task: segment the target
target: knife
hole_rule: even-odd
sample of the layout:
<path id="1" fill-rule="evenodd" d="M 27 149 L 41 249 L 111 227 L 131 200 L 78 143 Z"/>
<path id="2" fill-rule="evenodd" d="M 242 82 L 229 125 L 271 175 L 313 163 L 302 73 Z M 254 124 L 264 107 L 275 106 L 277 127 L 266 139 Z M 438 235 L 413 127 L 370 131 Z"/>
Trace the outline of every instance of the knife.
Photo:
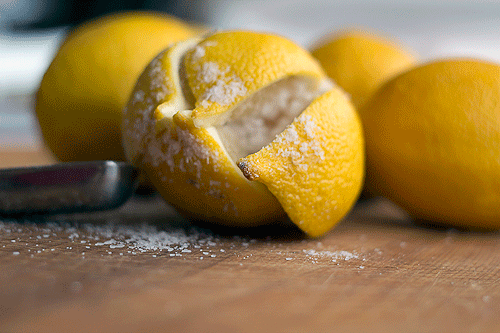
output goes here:
<path id="1" fill-rule="evenodd" d="M 136 190 L 139 180 L 139 170 L 126 162 L 104 161 L 93 161 L 89 162 L 69 162 L 46 166 L 12 168 L 0 170 L 0 215 L 48 214 L 67 213 L 104 210 L 116 208 L 123 204 Z"/>

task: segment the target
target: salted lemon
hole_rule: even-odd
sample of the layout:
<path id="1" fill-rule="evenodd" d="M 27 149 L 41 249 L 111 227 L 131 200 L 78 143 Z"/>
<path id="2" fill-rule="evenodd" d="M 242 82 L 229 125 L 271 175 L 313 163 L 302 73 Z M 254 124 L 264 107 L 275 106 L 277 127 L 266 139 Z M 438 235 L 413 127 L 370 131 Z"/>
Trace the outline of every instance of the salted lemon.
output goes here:
<path id="1" fill-rule="evenodd" d="M 124 146 L 128 160 L 143 169 L 164 198 L 182 212 L 191 217 L 234 226 L 252 226 L 271 222 L 287 214 L 294 223 L 310 236 L 322 235 L 340 221 L 356 201 L 364 177 L 364 143 L 359 119 L 347 95 L 331 83 L 320 66 L 309 53 L 287 39 L 275 35 L 243 31 L 227 31 L 178 43 L 159 54 L 149 65 L 141 76 L 124 111 L 122 131 Z"/>
<path id="2" fill-rule="evenodd" d="M 357 30 L 347 30 L 325 38 L 313 49 L 312 54 L 318 59 L 328 75 L 341 87 L 352 96 L 353 103 L 358 107 L 362 106 L 381 84 L 398 73 L 416 64 L 416 57 L 391 40 L 373 33 Z"/>
<path id="3" fill-rule="evenodd" d="M 174 18 L 161 14 L 142 12 L 129 12 L 109 15 L 83 24 L 71 32 L 61 46 L 43 78 L 36 99 L 36 113 L 44 141 L 59 160 L 68 161 L 102 160 L 107 159 L 124 160 L 120 131 L 121 113 L 140 74 L 155 55 L 171 43 L 194 36 L 199 31 Z"/>
<path id="4" fill-rule="evenodd" d="M 372 191 L 385 195 L 403 207 L 416 218 L 465 227 L 500 228 L 500 121 L 500 65 L 479 60 L 463 59 L 453 59 L 433 62 L 413 69 L 395 78 L 382 87 L 360 111 L 366 135 L 367 163 L 367 187 Z"/>

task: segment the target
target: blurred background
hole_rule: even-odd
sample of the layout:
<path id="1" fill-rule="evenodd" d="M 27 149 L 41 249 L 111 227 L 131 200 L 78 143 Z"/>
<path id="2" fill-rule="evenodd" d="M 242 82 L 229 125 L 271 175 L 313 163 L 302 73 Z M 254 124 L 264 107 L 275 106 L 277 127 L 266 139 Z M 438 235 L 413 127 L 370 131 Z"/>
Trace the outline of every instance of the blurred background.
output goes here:
<path id="1" fill-rule="evenodd" d="M 393 38 L 417 52 L 422 60 L 448 56 L 472 56 L 500 62 L 500 1 L 474 0 L 362 0 L 340 1 L 258 0 L 250 1 L 224 0 L 220 1 L 204 0 L 145 1 L 49 0 L 0 0 L 0 147 L 14 147 L 35 148 L 41 145 L 32 111 L 33 97 L 44 73 L 68 30 L 79 23 L 107 13 L 126 10 L 154 10 L 168 13 L 188 21 L 199 23 L 219 29 L 242 28 L 275 32 L 290 38 L 305 47 L 309 47 L 326 34 L 347 27 L 360 27 L 374 30 Z"/>

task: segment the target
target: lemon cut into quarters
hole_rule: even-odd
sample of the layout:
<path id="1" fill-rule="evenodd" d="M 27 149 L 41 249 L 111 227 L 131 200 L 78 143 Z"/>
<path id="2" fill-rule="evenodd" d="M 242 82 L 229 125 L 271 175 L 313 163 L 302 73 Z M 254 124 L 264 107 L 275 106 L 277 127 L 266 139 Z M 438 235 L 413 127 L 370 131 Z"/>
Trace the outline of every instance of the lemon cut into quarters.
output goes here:
<path id="1" fill-rule="evenodd" d="M 319 65 L 309 53 L 290 41 L 275 35 L 241 31 L 218 32 L 205 38 L 195 38 L 174 45 L 158 55 L 149 65 L 140 77 L 123 114 L 123 141 L 127 159 L 144 170 L 162 196 L 181 212 L 190 217 L 233 226 L 249 226 L 269 223 L 287 214 L 293 222 L 309 236 L 320 236 L 329 230 L 345 216 L 357 199 L 364 178 L 364 144 L 361 125 L 355 110 L 346 94 L 330 82 Z"/>

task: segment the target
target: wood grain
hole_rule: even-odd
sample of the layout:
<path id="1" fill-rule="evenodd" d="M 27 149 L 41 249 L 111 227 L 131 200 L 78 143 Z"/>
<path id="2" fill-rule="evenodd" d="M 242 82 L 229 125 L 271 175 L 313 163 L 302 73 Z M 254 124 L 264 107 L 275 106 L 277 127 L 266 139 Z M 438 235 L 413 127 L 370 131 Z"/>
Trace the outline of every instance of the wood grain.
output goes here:
<path id="1" fill-rule="evenodd" d="M 499 237 L 497 233 L 476 233 L 421 228 L 400 217 L 401 213 L 388 202 L 379 200 L 359 205 L 348 218 L 323 239 L 306 239 L 300 236 L 259 238 L 209 234 L 215 245 L 203 248 L 215 257 L 205 255 L 191 243 L 189 248 L 192 252 L 172 257 L 165 251 L 149 251 L 133 254 L 96 245 L 96 241 L 82 242 L 89 235 L 84 223 L 100 226 L 112 222 L 127 225 L 144 223 L 169 233 L 188 232 L 192 228 L 156 198 L 133 200 L 119 211 L 59 218 L 55 222 L 50 220 L 4 223 L 0 236 L 0 332 L 24 332 L 111 331 L 115 332 L 160 331 L 237 331 L 241 332 L 264 331 L 421 331 L 475 332 L 496 331 L 500 326 L 500 320 L 497 314 L 500 309 L 500 274 Z M 357 256 L 348 260 L 327 255 L 311 255 L 307 253 L 339 253 L 345 251 Z M 69 239 L 64 224 L 81 225 L 76 230 L 78 238 Z M 267 233 L 276 235 L 281 230 L 274 228 Z"/>
<path id="2" fill-rule="evenodd" d="M 426 228 L 409 220 L 404 213 L 387 201 L 379 199 L 359 203 L 348 217 L 336 228 L 321 239 L 306 239 L 296 229 L 286 226 L 267 227 L 256 230 L 214 229 L 210 231 L 194 228 L 155 196 L 136 197 L 117 211 L 47 217 L 28 217 L 18 220 L 3 220 L 0 225 L 0 332 L 274 332 L 377 332 L 499 332 L 500 326 L 500 237 L 497 232 L 484 233 Z M 117 248 L 109 240 L 120 237 L 118 229 L 142 231 L 146 238 L 156 234 L 166 239 L 174 235 L 183 235 L 189 238 L 186 244 L 171 251 L 150 249 L 141 251 L 137 243 Z"/>

